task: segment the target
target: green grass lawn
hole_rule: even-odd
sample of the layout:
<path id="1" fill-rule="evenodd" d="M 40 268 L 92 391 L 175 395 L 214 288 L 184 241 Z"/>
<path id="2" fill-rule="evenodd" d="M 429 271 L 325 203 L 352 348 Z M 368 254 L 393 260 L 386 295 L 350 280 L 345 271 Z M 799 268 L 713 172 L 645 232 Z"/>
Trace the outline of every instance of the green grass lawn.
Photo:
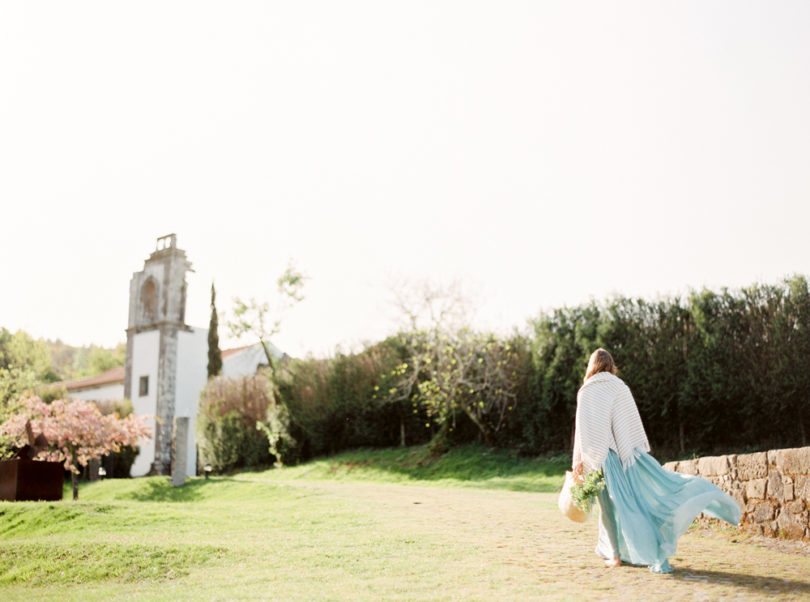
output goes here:
<path id="1" fill-rule="evenodd" d="M 89 600 L 130 599 L 230 600 L 235 599 L 455 599 L 460 600 L 594 598 L 749 598 L 810 596 L 810 558 L 745 543 L 734 543 L 730 534 L 708 537 L 698 532 L 684 536 L 672 576 L 655 576 L 640 568 L 605 569 L 594 555 L 595 521 L 580 525 L 568 522 L 556 510 L 556 495 L 567 463 L 560 460 L 530 460 L 473 446 L 455 449 L 436 461 L 421 448 L 352 452 L 290 468 L 193 479 L 183 488 L 171 488 L 165 476 L 82 484 L 79 502 L 0 503 L 0 600 Z"/>
<path id="2" fill-rule="evenodd" d="M 356 450 L 309 462 L 303 465 L 253 474 L 255 478 L 274 480 L 333 480 L 364 481 L 446 487 L 468 487 L 538 492 L 556 492 L 561 488 L 570 459 L 566 456 L 541 459 L 523 458 L 511 451 L 490 449 L 475 445 L 465 445 L 453 449 L 438 457 L 431 455 L 424 446 L 378 450 Z"/>

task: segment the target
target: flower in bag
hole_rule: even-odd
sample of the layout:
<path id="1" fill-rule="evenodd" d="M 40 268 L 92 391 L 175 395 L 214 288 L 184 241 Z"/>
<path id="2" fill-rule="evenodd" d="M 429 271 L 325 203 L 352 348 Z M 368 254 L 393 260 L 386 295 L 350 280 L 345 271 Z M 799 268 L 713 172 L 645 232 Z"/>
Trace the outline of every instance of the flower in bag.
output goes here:
<path id="1" fill-rule="evenodd" d="M 576 483 L 571 489 L 571 497 L 575 506 L 584 512 L 589 513 L 592 507 L 594 501 L 605 486 L 605 481 L 602 471 L 592 471 L 587 474 L 581 483 Z"/>

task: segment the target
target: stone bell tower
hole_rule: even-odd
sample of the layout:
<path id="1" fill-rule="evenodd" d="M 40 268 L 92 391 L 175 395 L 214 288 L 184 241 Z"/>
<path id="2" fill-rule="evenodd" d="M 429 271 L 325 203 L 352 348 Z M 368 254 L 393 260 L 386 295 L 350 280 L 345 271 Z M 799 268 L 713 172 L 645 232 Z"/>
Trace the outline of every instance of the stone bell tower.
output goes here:
<path id="1" fill-rule="evenodd" d="M 193 270 L 185 252 L 177 247 L 176 234 L 159 237 L 155 249 L 145 261 L 143 269 L 133 274 L 130 284 L 130 293 L 125 372 L 124 395 L 132 401 L 135 413 L 153 415 L 157 418 L 152 441 L 142 447 L 135 464 L 141 463 L 141 472 L 163 475 L 171 473 L 172 427 L 177 408 L 178 341 L 182 334 L 194 331 L 185 322 L 186 289 L 186 273 Z"/>

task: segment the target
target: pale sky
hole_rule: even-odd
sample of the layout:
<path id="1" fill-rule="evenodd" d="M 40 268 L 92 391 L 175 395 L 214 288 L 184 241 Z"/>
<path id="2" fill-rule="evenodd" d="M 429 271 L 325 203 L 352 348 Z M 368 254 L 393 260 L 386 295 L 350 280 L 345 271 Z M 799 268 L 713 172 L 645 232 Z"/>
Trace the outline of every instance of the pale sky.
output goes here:
<path id="1" fill-rule="evenodd" d="M 129 280 L 154 248 L 156 237 L 174 231 L 197 271 L 189 276 L 187 323 L 207 327 L 209 286 L 216 280 L 220 310 L 229 310 L 234 295 L 270 299 L 276 278 L 291 259 L 309 276 L 305 300 L 289 314 L 275 344 L 292 355 L 324 355 L 381 338 L 396 329 L 389 287 L 397 280 L 462 281 L 475 299 L 478 326 L 504 331 L 521 326 L 543 309 L 621 294 L 646 297 L 686 293 L 690 288 L 750 285 L 810 271 L 810 2 L 607 2 L 473 1 L 121 2 L 12 1 L 0 5 L 0 326 L 71 343 L 112 345 L 125 339 Z"/>

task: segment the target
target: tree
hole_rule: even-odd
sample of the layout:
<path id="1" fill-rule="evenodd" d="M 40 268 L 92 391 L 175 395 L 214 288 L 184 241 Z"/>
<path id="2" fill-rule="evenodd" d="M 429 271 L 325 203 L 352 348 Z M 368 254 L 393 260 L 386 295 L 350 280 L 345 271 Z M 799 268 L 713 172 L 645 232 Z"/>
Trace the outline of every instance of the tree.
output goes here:
<path id="1" fill-rule="evenodd" d="M 136 446 L 139 438 L 151 437 L 151 430 L 146 424 L 147 417 L 131 414 L 122 420 L 117 413 L 103 416 L 95 404 L 78 400 L 73 401 L 62 399 L 46 404 L 28 392 L 19 402 L 21 409 L 0 426 L 0 433 L 9 436 L 13 445 L 20 447 L 28 442 L 30 428 L 34 436 L 42 434 L 48 442 L 48 447 L 37 454 L 36 460 L 63 461 L 65 469 L 71 472 L 73 499 L 78 500 L 78 482 L 79 466 L 86 466 L 90 460 L 99 459 L 107 454 L 120 451 L 123 446 Z"/>
<path id="2" fill-rule="evenodd" d="M 237 338 L 247 335 L 257 338 L 263 349 L 268 365 L 269 370 L 267 382 L 270 396 L 273 401 L 267 409 L 265 419 L 256 421 L 256 426 L 267 438 L 270 453 L 275 456 L 276 462 L 280 465 L 285 455 L 295 447 L 295 441 L 290 434 L 291 425 L 289 409 L 282 403 L 278 388 L 278 376 L 274 359 L 270 351 L 270 339 L 280 331 L 281 323 L 285 311 L 304 299 L 302 291 L 306 277 L 290 264 L 277 280 L 276 300 L 272 312 L 269 302 L 260 303 L 253 299 L 246 302 L 237 297 L 234 301 L 233 320 L 229 322 L 230 333 Z"/>
<path id="3" fill-rule="evenodd" d="M 221 351 L 219 346 L 218 327 L 218 317 L 215 304 L 216 294 L 214 285 L 212 281 L 211 292 L 211 315 L 209 324 L 208 339 L 208 360 L 207 371 L 209 379 L 219 375 L 222 370 L 222 360 Z"/>
<path id="4" fill-rule="evenodd" d="M 408 333 L 403 334 L 411 350 L 410 362 L 404 362 L 400 367 L 401 375 L 400 387 L 407 396 L 415 387 L 419 399 L 431 417 L 439 424 L 442 436 L 456 427 L 456 413 L 461 412 L 475 425 L 486 445 L 493 446 L 495 434 L 503 427 L 506 417 L 517 405 L 517 392 L 519 385 L 518 371 L 521 365 L 517 350 L 507 342 L 501 341 L 495 335 L 465 329 L 456 331 L 443 331 Z"/>
<path id="5" fill-rule="evenodd" d="M 111 349 L 96 346 L 92 346 L 87 358 L 88 368 L 82 372 L 82 376 L 94 376 L 107 371 L 114 367 L 123 366 L 125 362 L 126 348 L 124 344 L 118 344 L 115 348 Z"/>
<path id="6" fill-rule="evenodd" d="M 491 334 L 477 332 L 466 326 L 467 303 L 458 286 L 444 287 L 425 283 L 403 294 L 398 294 L 398 304 L 410 328 L 400 334 L 401 343 L 407 349 L 406 358 L 394 371 L 398 379 L 388 394 L 391 401 L 414 398 L 441 428 L 435 442 L 440 449 L 448 433 L 456 428 L 457 413 L 465 415 L 477 429 L 485 444 L 493 445 L 495 435 L 504 425 L 507 414 L 515 410 L 523 363 L 517 347 Z"/>
<path id="7" fill-rule="evenodd" d="M 28 334 L 21 330 L 13 334 L 4 328 L 0 328 L 0 421 L 5 420 L 15 409 L 18 401 L 25 390 L 30 390 L 43 382 L 56 380 L 50 377 L 50 360 L 47 345 L 41 341 L 34 340 Z"/>
<path id="8" fill-rule="evenodd" d="M 275 364 L 269 347 L 271 338 L 280 332 L 281 320 L 285 311 L 303 299 L 302 291 L 306 278 L 290 264 L 277 280 L 277 300 L 272 312 L 268 302 L 260 303 L 252 298 L 248 303 L 237 297 L 234 301 L 235 306 L 233 311 L 234 319 L 228 323 L 233 336 L 237 338 L 247 335 L 256 337 L 262 346 L 272 375 L 275 375 Z"/>
<path id="9" fill-rule="evenodd" d="M 7 338 L 6 350 L 3 354 L 6 364 L 14 365 L 31 369 L 37 378 L 44 378 L 50 370 L 50 356 L 48 348 L 44 342 L 34 339 L 24 331 L 20 330 Z"/>

